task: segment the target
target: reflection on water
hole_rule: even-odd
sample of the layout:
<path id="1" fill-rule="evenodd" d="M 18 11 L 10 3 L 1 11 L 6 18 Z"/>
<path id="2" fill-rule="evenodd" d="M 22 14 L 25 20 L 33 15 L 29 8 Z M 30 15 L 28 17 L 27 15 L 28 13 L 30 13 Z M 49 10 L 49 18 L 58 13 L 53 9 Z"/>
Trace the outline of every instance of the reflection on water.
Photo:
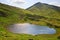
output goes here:
<path id="1" fill-rule="evenodd" d="M 12 25 L 6 29 L 8 29 L 8 30 L 14 33 L 20 33 L 21 34 L 22 33 L 27 34 L 31 34 L 35 35 L 40 34 L 52 34 L 56 33 L 56 30 L 54 28 L 50 28 L 46 26 L 40 26 L 27 23 L 22 23 L 24 24 L 16 24 Z"/>

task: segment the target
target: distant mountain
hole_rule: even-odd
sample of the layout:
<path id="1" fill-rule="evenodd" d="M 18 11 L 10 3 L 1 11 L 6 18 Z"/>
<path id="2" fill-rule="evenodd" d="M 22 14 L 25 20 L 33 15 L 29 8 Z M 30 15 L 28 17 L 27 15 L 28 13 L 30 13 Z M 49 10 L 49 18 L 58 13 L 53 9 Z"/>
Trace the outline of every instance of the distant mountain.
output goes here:
<path id="1" fill-rule="evenodd" d="M 55 6 L 51 5 L 50 5 L 43 3 L 38 2 L 38 3 L 35 4 L 28 8 L 26 9 L 34 13 L 35 14 L 44 16 L 49 17 L 53 18 L 51 17 L 56 18 L 60 19 L 60 15 L 59 17 L 60 13 L 60 7 Z"/>
<path id="2" fill-rule="evenodd" d="M 60 27 L 60 7 L 55 6 L 51 5 L 50 5 L 43 3 L 37 2 L 39 3 L 37 3 L 26 9 L 27 10 L 32 11 L 30 12 L 34 12 L 32 13 L 40 16 L 42 16 L 42 17 L 46 23 L 47 22 L 49 24 L 55 25 L 56 27 L 56 25 Z"/>

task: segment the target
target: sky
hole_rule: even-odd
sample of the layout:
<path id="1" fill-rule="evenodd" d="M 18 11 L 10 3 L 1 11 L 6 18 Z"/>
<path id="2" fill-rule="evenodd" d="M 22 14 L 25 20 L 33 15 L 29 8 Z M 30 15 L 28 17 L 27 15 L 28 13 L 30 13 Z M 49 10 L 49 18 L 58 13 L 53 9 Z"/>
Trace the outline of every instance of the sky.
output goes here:
<path id="1" fill-rule="evenodd" d="M 38 2 L 45 3 L 52 5 L 59 6 L 60 8 L 60 0 L 0 0 L 0 3 L 8 4 L 9 5 L 14 6 L 25 9 L 29 7 Z"/>

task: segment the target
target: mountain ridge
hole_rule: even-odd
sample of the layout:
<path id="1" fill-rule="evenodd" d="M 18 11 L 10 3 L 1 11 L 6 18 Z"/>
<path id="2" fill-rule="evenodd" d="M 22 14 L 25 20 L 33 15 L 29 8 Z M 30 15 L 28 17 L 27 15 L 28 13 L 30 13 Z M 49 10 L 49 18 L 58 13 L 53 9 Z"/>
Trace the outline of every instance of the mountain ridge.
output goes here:
<path id="1" fill-rule="evenodd" d="M 49 4 L 45 3 L 38 2 L 27 8 L 28 9 L 32 7 L 33 6 L 39 4 L 37 5 L 43 4 L 51 6 L 56 7 L 60 9 L 60 7 L 58 6 Z"/>
<path id="2" fill-rule="evenodd" d="M 54 13 L 56 16 L 56 13 L 58 17 L 58 13 L 60 15 L 60 7 L 50 5 L 38 2 L 39 3 L 37 3 L 26 9 L 27 10 L 31 11 L 31 12 L 40 14 L 41 16 L 41 13 L 44 17 L 46 13 L 47 17 L 48 16 L 52 14 L 53 14 L 54 17 Z M 60 16 L 59 16 L 59 17 L 60 17 Z"/>

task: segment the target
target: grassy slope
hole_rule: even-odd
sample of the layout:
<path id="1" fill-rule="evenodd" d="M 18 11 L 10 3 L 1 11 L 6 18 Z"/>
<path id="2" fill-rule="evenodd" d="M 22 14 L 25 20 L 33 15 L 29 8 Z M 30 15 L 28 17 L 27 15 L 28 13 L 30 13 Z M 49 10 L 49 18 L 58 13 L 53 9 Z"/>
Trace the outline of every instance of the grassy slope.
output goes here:
<path id="1" fill-rule="evenodd" d="M 0 40 L 27 40 L 31 38 L 35 40 L 57 40 L 57 36 L 59 36 L 60 35 L 59 32 L 60 32 L 59 29 L 57 29 L 58 33 L 57 31 L 58 35 L 57 34 L 51 35 L 38 35 L 34 36 L 26 34 L 16 34 L 9 32 L 6 30 L 6 26 L 16 23 L 22 23 L 27 22 L 35 24 L 44 25 L 42 24 L 46 25 L 46 22 L 44 22 L 44 19 L 41 19 L 41 22 L 40 20 L 41 16 L 33 14 L 30 12 L 26 10 L 14 7 L 6 5 L 0 3 Z M 44 18 L 44 17 L 43 16 L 43 18 Z M 36 19 L 37 19 L 37 20 L 36 21 Z"/>

